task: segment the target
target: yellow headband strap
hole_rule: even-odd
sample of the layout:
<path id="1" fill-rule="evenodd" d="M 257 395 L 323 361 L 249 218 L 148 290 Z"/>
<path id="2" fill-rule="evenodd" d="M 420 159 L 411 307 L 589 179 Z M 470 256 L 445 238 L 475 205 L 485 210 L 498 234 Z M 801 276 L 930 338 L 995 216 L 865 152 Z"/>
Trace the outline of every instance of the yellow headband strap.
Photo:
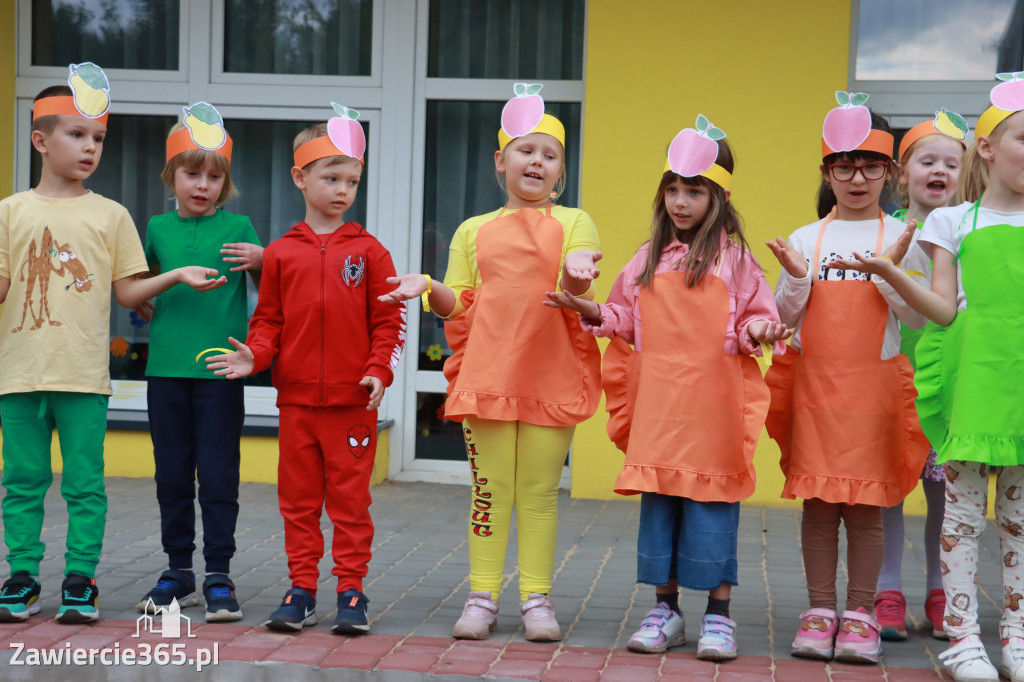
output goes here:
<path id="1" fill-rule="evenodd" d="M 717 184 L 721 187 L 726 190 L 730 189 L 732 174 L 723 167 L 715 163 L 708 170 L 701 173 L 699 175 L 708 179 Z M 667 172 L 672 171 L 670 162 L 666 159 L 666 161 L 663 172 Z"/>
<path id="2" fill-rule="evenodd" d="M 556 118 L 548 114 L 544 114 L 539 124 L 528 133 L 544 133 L 555 137 L 564 148 L 565 146 L 565 133 L 563 124 Z M 503 150 L 514 138 L 508 136 L 503 129 L 499 129 L 498 133 L 499 145 L 499 150 Z"/>
<path id="3" fill-rule="evenodd" d="M 993 105 L 986 109 L 980 117 L 975 127 L 976 137 L 981 136 L 990 136 L 996 127 L 1007 118 L 1016 112 L 1002 109 Z"/>

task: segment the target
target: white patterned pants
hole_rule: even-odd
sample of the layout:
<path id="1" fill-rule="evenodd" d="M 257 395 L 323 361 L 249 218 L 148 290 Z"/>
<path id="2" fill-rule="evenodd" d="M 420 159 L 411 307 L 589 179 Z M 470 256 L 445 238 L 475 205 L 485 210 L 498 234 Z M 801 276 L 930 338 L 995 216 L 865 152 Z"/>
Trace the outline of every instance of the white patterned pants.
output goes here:
<path id="1" fill-rule="evenodd" d="M 961 639 L 969 635 L 981 633 L 978 623 L 978 537 L 985 528 L 989 472 L 994 470 L 997 476 L 995 514 L 1000 536 L 1000 554 L 1004 607 L 1000 623 L 1000 637 L 1024 637 L 1024 500 L 1021 495 L 1024 482 L 1024 466 L 994 467 L 973 462 L 952 461 L 945 463 L 946 481 L 946 504 L 941 539 L 940 566 L 946 599 L 944 627 L 950 639 Z"/>

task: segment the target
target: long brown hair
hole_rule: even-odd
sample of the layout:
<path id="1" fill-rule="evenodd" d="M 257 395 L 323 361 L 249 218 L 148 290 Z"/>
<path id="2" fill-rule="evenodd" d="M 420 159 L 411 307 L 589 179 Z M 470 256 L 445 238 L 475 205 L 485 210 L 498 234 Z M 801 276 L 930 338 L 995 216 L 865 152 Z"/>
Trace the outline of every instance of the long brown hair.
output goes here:
<path id="1" fill-rule="evenodd" d="M 702 224 L 697 228 L 685 259 L 675 267 L 687 272 L 687 286 L 692 288 L 701 284 L 705 275 L 712 266 L 721 248 L 721 231 L 725 230 L 729 238 L 738 243 L 745 253 L 749 246 L 743 234 L 741 219 L 721 186 L 703 176 L 683 177 L 669 170 L 663 174 L 653 204 L 651 235 L 646 261 L 643 269 L 636 279 L 637 285 L 653 288 L 654 277 L 663 252 L 672 242 L 678 239 L 677 230 L 665 206 L 665 193 L 669 185 L 680 178 L 687 185 L 705 187 L 710 191 L 710 203 Z M 730 148 L 724 140 L 719 140 L 717 164 L 732 174 L 734 167 L 734 159 Z"/>

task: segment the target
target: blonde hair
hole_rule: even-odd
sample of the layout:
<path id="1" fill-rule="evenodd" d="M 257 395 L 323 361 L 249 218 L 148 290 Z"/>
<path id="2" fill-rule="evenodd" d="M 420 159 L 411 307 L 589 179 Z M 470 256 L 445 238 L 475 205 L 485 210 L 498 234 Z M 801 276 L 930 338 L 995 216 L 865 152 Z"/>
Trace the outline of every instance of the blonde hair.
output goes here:
<path id="1" fill-rule="evenodd" d="M 199 149 L 191 149 L 176 155 L 166 162 L 160 176 L 165 185 L 173 191 L 176 191 L 174 184 L 175 173 L 179 168 L 198 169 L 209 163 L 213 165 L 215 169 L 224 174 L 224 182 L 220 194 L 215 203 L 218 208 L 239 194 L 231 179 L 230 172 L 230 162 L 221 154 L 215 151 Z M 184 123 L 178 122 L 170 129 L 168 136 L 185 128 Z"/>
<path id="2" fill-rule="evenodd" d="M 293 152 L 297 150 L 302 145 L 317 138 L 328 136 L 328 127 L 326 121 L 312 126 L 301 131 L 296 135 L 293 141 Z M 302 170 L 308 170 L 316 163 L 323 161 L 325 165 L 333 165 L 349 161 L 361 161 L 359 159 L 345 155 L 334 156 L 317 159 L 303 166 Z"/>
<path id="3" fill-rule="evenodd" d="M 988 163 L 978 153 L 976 140 L 967 150 L 964 154 L 961 173 L 958 185 L 957 202 L 975 202 L 982 196 L 989 183 L 989 176 Z M 1013 117 L 1023 115 L 1021 110 L 1004 119 L 996 126 L 988 137 L 989 141 L 997 141 L 1007 129 L 1005 123 Z"/>
<path id="4" fill-rule="evenodd" d="M 564 146 L 562 149 L 562 163 L 560 175 L 552 190 L 551 202 L 555 202 L 564 192 L 567 182 Z M 495 176 L 500 189 L 504 194 L 507 200 L 509 196 L 505 174 L 499 171 L 495 167 Z M 508 146 L 518 138 L 513 138 L 505 148 L 499 150 L 500 158 L 504 161 Z"/>

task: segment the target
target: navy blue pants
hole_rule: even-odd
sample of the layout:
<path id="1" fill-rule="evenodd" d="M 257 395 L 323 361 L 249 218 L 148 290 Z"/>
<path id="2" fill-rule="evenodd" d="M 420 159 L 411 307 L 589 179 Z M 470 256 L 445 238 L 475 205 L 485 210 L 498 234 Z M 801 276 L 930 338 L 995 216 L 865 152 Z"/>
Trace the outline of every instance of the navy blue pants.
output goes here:
<path id="1" fill-rule="evenodd" d="M 675 496 L 642 492 L 638 541 L 638 582 L 659 586 L 668 584 L 670 578 L 676 578 L 680 586 L 688 589 L 704 591 L 716 589 L 723 583 L 737 585 L 737 535 L 740 506 L 739 502 L 701 502 Z"/>
<path id="2" fill-rule="evenodd" d="M 196 480 L 203 525 L 203 553 L 206 571 L 227 573 L 236 548 L 234 537 L 239 507 L 238 503 L 241 431 L 244 418 L 244 384 L 239 380 L 148 377 L 148 403 L 150 427 L 154 448 L 156 491 L 161 514 L 162 543 L 171 569 L 191 569 L 195 542 L 195 516 Z"/>

